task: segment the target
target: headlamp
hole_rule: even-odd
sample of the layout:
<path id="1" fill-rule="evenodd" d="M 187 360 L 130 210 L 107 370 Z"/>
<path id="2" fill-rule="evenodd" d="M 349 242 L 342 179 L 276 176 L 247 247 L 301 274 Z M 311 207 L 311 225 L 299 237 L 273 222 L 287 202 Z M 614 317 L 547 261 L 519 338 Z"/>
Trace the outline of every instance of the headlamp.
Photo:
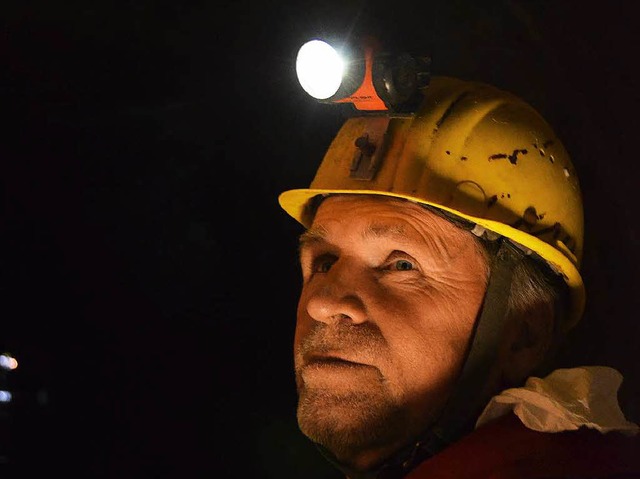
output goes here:
<path id="1" fill-rule="evenodd" d="M 302 88 L 311 96 L 323 103 L 352 103 L 356 109 L 364 111 L 382 112 L 386 111 L 412 113 L 422 97 L 421 90 L 428 86 L 430 75 L 430 58 L 413 56 L 409 54 L 397 54 L 382 53 L 376 41 L 369 38 L 355 46 L 346 44 L 335 46 L 323 40 L 315 39 L 307 42 L 299 49 L 296 60 L 296 72 Z"/>
<path id="2" fill-rule="evenodd" d="M 319 40 L 313 40 L 304 44 L 299 50 L 296 61 L 296 70 L 300 84 L 307 93 L 318 100 L 325 100 L 335 95 L 343 83 L 343 76 L 345 72 L 345 60 L 342 54 L 326 42 Z"/>

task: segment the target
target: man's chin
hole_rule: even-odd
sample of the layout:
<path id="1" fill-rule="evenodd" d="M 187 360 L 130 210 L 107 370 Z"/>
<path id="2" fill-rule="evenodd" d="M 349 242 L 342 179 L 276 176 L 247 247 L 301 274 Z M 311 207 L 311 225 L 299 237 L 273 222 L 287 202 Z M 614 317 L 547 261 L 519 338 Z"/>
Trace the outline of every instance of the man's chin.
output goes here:
<path id="1" fill-rule="evenodd" d="M 371 450 L 377 449 L 383 445 L 396 442 L 402 434 L 405 425 L 401 410 L 382 398 L 367 396 L 357 392 L 346 395 L 334 395 L 315 392 L 302 392 L 299 399 L 297 414 L 300 430 L 311 440 L 328 450 L 339 459 L 346 462 Z"/>

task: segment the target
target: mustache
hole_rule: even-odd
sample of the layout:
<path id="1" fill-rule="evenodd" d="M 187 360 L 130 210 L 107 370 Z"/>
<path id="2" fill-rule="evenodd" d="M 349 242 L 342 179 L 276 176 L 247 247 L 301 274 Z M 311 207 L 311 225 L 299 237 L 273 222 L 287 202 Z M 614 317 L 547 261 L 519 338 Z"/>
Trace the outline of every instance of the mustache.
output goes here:
<path id="1" fill-rule="evenodd" d="M 375 324 L 369 323 L 354 325 L 340 323 L 329 325 L 318 321 L 300 342 L 297 354 L 302 358 L 305 364 L 312 356 L 327 354 L 344 354 L 350 357 L 354 357 L 360 362 L 366 362 L 373 363 L 382 350 L 386 347 L 387 343 L 379 328 Z"/>

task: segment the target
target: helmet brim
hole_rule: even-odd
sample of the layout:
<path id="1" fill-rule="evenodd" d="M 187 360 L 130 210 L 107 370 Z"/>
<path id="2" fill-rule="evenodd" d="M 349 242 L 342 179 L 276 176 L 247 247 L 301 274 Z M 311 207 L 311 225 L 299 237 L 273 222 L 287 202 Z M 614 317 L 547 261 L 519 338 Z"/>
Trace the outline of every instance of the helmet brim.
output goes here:
<path id="1" fill-rule="evenodd" d="M 483 218 L 471 216 L 454 209 L 430 202 L 420 198 L 402 194 L 372 190 L 308 189 L 292 189 L 280 194 L 278 200 L 281 207 L 292 217 L 304 226 L 309 227 L 308 221 L 305 217 L 307 205 L 311 199 L 319 195 L 347 194 L 352 195 L 374 195 L 401 198 L 440 209 L 481 226 L 486 229 L 507 238 L 520 245 L 534 252 L 549 264 L 552 269 L 562 276 L 570 290 L 570 313 L 561 328 L 566 332 L 578 323 L 584 311 L 586 298 L 584 284 L 577 266 L 578 260 L 562 241 L 557 240 L 554 246 L 532 235 L 503 223 Z"/>

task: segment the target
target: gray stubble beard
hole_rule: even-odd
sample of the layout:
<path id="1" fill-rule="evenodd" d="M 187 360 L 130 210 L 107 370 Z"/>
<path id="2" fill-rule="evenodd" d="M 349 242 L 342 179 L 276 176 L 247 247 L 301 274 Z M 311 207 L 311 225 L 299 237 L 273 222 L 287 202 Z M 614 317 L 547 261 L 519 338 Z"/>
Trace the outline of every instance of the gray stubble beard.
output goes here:
<path id="1" fill-rule="evenodd" d="M 355 391 L 351 393 L 338 395 L 329 391 L 307 389 L 299 382 L 298 392 L 299 396 L 297 412 L 297 418 L 300 429 L 309 439 L 333 453 L 337 459 L 348 463 L 349 459 L 369 450 L 376 449 L 399 441 L 406 432 L 409 420 L 405 411 L 385 396 L 383 391 Z"/>

